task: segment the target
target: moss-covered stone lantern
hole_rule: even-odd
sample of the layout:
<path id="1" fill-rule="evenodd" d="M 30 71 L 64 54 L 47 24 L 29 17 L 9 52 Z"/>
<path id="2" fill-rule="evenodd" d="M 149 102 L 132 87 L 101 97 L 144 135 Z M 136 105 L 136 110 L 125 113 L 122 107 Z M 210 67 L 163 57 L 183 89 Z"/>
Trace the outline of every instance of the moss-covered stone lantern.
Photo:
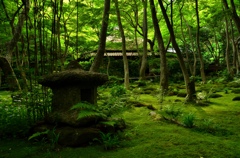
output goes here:
<path id="1" fill-rule="evenodd" d="M 85 71 L 78 67 L 74 66 L 74 68 L 71 67 L 64 71 L 56 73 L 51 74 L 44 77 L 39 83 L 46 87 L 50 87 L 53 93 L 52 100 L 52 111 L 48 118 L 48 121 L 53 123 L 54 122 L 67 124 L 75 126 L 79 126 L 87 124 L 92 119 L 86 120 L 87 119 L 81 120 L 77 120 L 77 116 L 80 111 L 74 110 L 70 110 L 72 106 L 82 101 L 84 101 L 97 105 L 97 86 L 104 84 L 108 80 L 108 76 L 104 74 L 86 71 Z"/>
<path id="2" fill-rule="evenodd" d="M 107 126 L 101 123 L 101 118 L 95 118 L 98 116 L 93 116 L 80 119 L 78 116 L 82 109 L 72 109 L 72 106 L 84 101 L 88 102 L 92 104 L 92 106 L 97 106 L 97 86 L 104 84 L 108 80 L 108 76 L 104 74 L 86 71 L 82 70 L 80 66 L 77 61 L 73 61 L 68 65 L 66 70 L 58 73 L 54 73 L 46 76 L 38 83 L 51 88 L 53 93 L 52 100 L 52 110 L 44 120 L 38 123 L 31 129 L 30 133 L 42 132 L 47 130 L 48 131 L 54 130 L 55 134 L 59 134 L 58 144 L 65 146 L 80 146 L 86 144 L 94 139 L 100 137 L 100 131 L 112 130 L 121 129 L 125 128 L 125 122 L 118 119 L 114 119 L 117 125 L 111 126 Z M 48 133 L 47 138 L 54 139 L 52 135 Z M 104 121 L 110 120 L 108 118 Z"/>

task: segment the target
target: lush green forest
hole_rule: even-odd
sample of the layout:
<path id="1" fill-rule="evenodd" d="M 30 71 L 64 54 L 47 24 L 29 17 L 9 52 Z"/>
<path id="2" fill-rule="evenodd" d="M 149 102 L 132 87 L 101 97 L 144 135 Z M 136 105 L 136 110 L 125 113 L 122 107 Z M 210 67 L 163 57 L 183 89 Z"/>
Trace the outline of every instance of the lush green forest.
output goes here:
<path id="1" fill-rule="evenodd" d="M 239 157 L 240 152 L 238 126 L 240 91 L 240 1 L 234 0 L 75 0 L 0 0 L 0 134 L 0 158 L 18 157 L 67 157 L 71 153 L 71 157 Z M 92 140 L 82 143 L 88 147 L 74 149 L 65 146 L 78 146 L 72 145 L 69 131 L 92 133 L 86 137 Z M 227 150 L 219 150 L 219 147 Z M 42 151 L 40 155 L 35 153 Z"/>

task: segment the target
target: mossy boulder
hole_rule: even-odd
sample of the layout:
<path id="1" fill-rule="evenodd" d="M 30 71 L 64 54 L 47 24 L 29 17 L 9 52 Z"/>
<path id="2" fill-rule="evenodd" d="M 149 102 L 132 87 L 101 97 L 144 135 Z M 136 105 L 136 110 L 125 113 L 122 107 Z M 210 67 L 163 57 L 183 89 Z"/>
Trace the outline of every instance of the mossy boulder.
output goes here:
<path id="1" fill-rule="evenodd" d="M 62 145 L 63 146 L 77 147 L 79 146 L 88 145 L 91 140 L 92 142 L 94 138 L 99 138 L 100 136 L 100 130 L 96 128 L 89 127 L 85 128 L 81 128 L 65 127 L 60 127 L 55 130 L 56 134 L 59 134 L 58 144 Z"/>
<path id="2" fill-rule="evenodd" d="M 167 92 L 168 97 L 169 96 L 173 96 L 178 94 L 178 91 L 176 90 L 171 90 Z"/>
<path id="3" fill-rule="evenodd" d="M 236 89 L 232 89 L 231 93 L 238 94 L 240 94 L 240 88 L 234 88 Z"/>
<path id="4" fill-rule="evenodd" d="M 179 92 L 177 95 L 177 97 L 186 97 L 187 96 L 186 92 Z"/>
<path id="5" fill-rule="evenodd" d="M 136 82 L 138 87 L 142 87 L 147 86 L 147 85 L 146 81 L 139 81 L 141 80 L 137 81 L 136 80 L 135 84 Z"/>
<path id="6" fill-rule="evenodd" d="M 240 96 L 237 96 L 233 98 L 232 101 L 240 101 Z"/>
<path id="7" fill-rule="evenodd" d="M 229 87 L 238 88 L 240 88 L 240 82 L 238 82 L 232 81 L 234 82 L 230 82 L 226 85 Z"/>
<path id="8" fill-rule="evenodd" d="M 129 101 L 126 103 L 130 106 L 139 107 L 146 107 L 148 109 L 152 110 L 156 110 L 156 109 L 153 105 L 149 104 L 142 103 L 137 101 Z"/>
<path id="9" fill-rule="evenodd" d="M 155 87 L 143 87 L 143 93 L 146 94 L 155 94 L 159 93 L 159 90 Z"/>
<path id="10" fill-rule="evenodd" d="M 209 98 L 216 98 L 223 97 L 223 95 L 215 93 L 213 93 L 209 95 Z"/>
<path id="11" fill-rule="evenodd" d="M 181 102 L 183 101 L 179 99 L 175 99 L 174 102 Z"/>
<path id="12" fill-rule="evenodd" d="M 119 118 L 109 118 L 108 120 L 100 122 L 96 125 L 97 128 L 101 130 L 101 132 L 108 133 L 115 133 L 115 132 L 124 130 L 126 127 L 127 126 L 125 121 L 123 120 L 125 119 Z"/>

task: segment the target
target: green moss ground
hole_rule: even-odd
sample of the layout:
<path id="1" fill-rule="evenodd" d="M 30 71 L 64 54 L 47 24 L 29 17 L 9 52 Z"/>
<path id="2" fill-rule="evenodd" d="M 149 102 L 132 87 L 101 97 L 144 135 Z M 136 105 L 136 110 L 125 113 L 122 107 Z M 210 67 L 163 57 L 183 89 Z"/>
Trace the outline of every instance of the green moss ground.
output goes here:
<path id="1" fill-rule="evenodd" d="M 222 91 L 216 93 L 223 94 L 223 97 L 217 98 L 210 98 L 210 102 L 209 106 L 200 106 L 188 104 L 181 102 L 174 103 L 174 100 L 179 99 L 183 101 L 183 99 L 175 96 L 165 97 L 162 106 L 173 104 L 182 108 L 184 112 L 193 112 L 196 116 L 196 126 L 200 126 L 205 118 L 212 121 L 211 125 L 214 125 L 217 132 L 213 133 L 205 132 L 197 130 L 197 128 L 187 128 L 162 120 L 158 121 L 153 119 L 149 114 L 150 110 L 144 107 L 137 108 L 133 108 L 121 114 L 127 123 L 127 128 L 123 134 L 125 139 L 120 142 L 121 147 L 114 150 L 106 151 L 99 145 L 92 145 L 87 147 L 71 148 L 63 148 L 58 151 L 51 151 L 44 147 L 44 145 L 36 144 L 27 141 L 15 139 L 7 140 L 1 140 L 0 145 L 0 158 L 42 158 L 46 157 L 57 158 L 202 158 L 240 158 L 240 125 L 239 121 L 240 115 L 240 101 L 232 101 L 232 98 L 238 95 L 232 93 L 226 94 Z M 151 104 L 158 109 L 160 106 L 157 98 L 153 95 L 141 94 L 138 100 L 145 103 Z"/>

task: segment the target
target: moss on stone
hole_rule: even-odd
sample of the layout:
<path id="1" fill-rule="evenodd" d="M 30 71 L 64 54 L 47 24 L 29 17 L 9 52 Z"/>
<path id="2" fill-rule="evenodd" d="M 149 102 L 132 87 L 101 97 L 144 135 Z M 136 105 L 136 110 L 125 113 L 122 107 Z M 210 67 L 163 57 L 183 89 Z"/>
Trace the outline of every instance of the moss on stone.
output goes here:
<path id="1" fill-rule="evenodd" d="M 71 85 L 76 85 L 86 87 L 93 87 L 104 84 L 108 79 L 108 76 L 105 74 L 98 73 L 94 72 L 84 71 L 80 69 L 75 69 L 71 70 L 68 70 L 57 73 L 54 73 L 46 76 L 41 80 L 38 82 L 44 86 L 49 87 L 61 87 Z"/>

